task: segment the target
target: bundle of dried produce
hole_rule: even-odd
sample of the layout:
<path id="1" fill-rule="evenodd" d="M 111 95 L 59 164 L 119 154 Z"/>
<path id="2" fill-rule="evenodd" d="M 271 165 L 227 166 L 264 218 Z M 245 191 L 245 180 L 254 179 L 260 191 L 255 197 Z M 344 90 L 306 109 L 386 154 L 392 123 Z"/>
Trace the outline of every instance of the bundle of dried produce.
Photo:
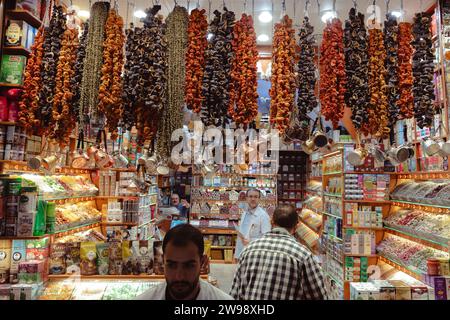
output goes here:
<path id="1" fill-rule="evenodd" d="M 122 91 L 122 80 L 121 76 L 123 65 L 123 48 L 125 40 L 123 29 L 123 19 L 113 8 L 109 13 L 105 28 L 106 34 L 106 38 L 103 45 L 103 65 L 101 71 L 101 84 L 99 90 L 99 102 L 98 107 L 99 113 L 103 114 L 106 118 L 106 123 L 108 130 L 111 134 L 111 140 L 117 139 L 118 134 L 118 126 L 123 114 Z"/>
<path id="2" fill-rule="evenodd" d="M 70 84 L 75 74 L 75 64 L 77 55 L 77 51 L 79 42 L 77 29 L 67 29 L 63 35 L 57 68 L 55 94 L 54 95 L 52 112 L 53 122 L 55 126 L 50 133 L 50 137 L 54 139 L 62 146 L 68 145 L 69 138 L 75 127 L 76 123 L 76 114 L 74 110 L 72 102 L 73 94 L 73 86 Z"/>
<path id="3" fill-rule="evenodd" d="M 398 114 L 398 107 L 397 102 L 399 98 L 398 77 L 397 70 L 398 72 L 398 26 L 396 17 L 389 13 L 386 17 L 387 19 L 384 26 L 384 42 L 387 54 L 385 63 L 386 67 L 386 78 L 388 105 L 388 109 L 389 125 L 392 126 L 397 122 Z"/>
<path id="4" fill-rule="evenodd" d="M 165 26 L 162 22 L 162 17 L 157 15 L 162 6 L 157 5 L 146 10 L 146 17 L 142 19 L 143 27 L 127 31 L 126 58 L 125 71 L 123 83 L 124 119 L 124 127 L 131 128 L 135 123 L 138 134 L 138 143 L 142 145 L 147 141 L 151 141 L 155 138 L 158 127 L 158 122 L 167 100 L 167 45 L 164 33 Z M 184 76 L 180 75 L 180 77 L 184 80 Z"/>
<path id="5" fill-rule="evenodd" d="M 398 70 L 399 92 L 399 99 L 397 102 L 399 112 L 398 119 L 409 119 L 413 117 L 414 113 L 414 99 L 412 93 L 413 78 L 411 61 L 413 50 L 411 45 L 412 37 L 412 26 L 408 23 L 403 22 L 399 24 L 399 35 L 398 40 L 399 44 L 398 53 Z"/>
<path id="6" fill-rule="evenodd" d="M 89 20 L 89 32 L 87 38 L 86 56 L 84 62 L 83 69 L 83 73 L 81 85 L 80 114 L 83 116 L 82 123 L 87 124 L 89 120 L 98 120 L 98 114 L 97 109 L 101 74 L 101 70 L 103 63 L 103 46 L 105 30 L 105 26 L 109 10 L 109 2 L 95 2 L 92 7 L 91 12 L 91 16 Z"/>
<path id="7" fill-rule="evenodd" d="M 28 59 L 26 68 L 24 74 L 23 92 L 19 104 L 19 120 L 26 130 L 31 133 L 36 131 L 40 124 L 39 115 L 39 106 L 38 102 L 39 96 L 38 94 L 42 85 L 41 76 L 41 66 L 43 55 L 44 29 L 42 26 L 36 35 L 34 43 L 31 48 L 31 53 Z"/>
<path id="8" fill-rule="evenodd" d="M 315 88 L 317 80 L 316 74 L 317 70 L 315 63 L 315 54 L 316 40 L 314 34 L 314 28 L 310 23 L 309 18 L 305 16 L 299 35 L 299 50 L 300 48 L 298 67 L 297 71 L 298 75 L 297 79 L 298 83 L 298 96 L 297 100 L 298 114 L 298 119 L 303 128 L 307 131 L 309 127 L 309 120 L 308 113 L 312 112 L 317 107 L 318 103 L 315 93 Z"/>
<path id="9" fill-rule="evenodd" d="M 384 138 L 388 137 L 390 130 L 388 126 L 389 122 L 388 115 L 388 102 L 386 94 L 386 67 L 385 69 L 386 51 L 384 45 L 383 32 L 379 29 L 374 28 L 369 30 L 369 91 L 370 99 L 368 111 L 368 122 L 363 127 L 362 133 L 373 135 L 377 137 Z"/>
<path id="10" fill-rule="evenodd" d="M 414 114 L 418 128 L 428 127 L 432 126 L 436 112 L 436 108 L 434 105 L 435 95 L 433 79 L 434 77 L 434 53 L 431 30 L 431 15 L 427 13 L 417 13 L 414 18 L 413 31 L 414 39 L 411 43 L 414 49 L 413 60 L 413 70 L 414 82 L 413 86 L 414 106 Z"/>
<path id="11" fill-rule="evenodd" d="M 208 45 L 207 37 L 206 37 L 208 26 L 207 18 L 205 14 L 205 10 L 194 9 L 192 10 L 189 18 L 188 31 L 188 46 L 186 54 L 186 69 L 185 92 L 185 99 L 187 107 L 197 113 L 201 112 L 202 94 L 202 83 L 205 65 L 205 51 Z"/>
<path id="12" fill-rule="evenodd" d="M 253 24 L 253 20 L 251 16 L 243 14 L 241 18 L 234 26 L 233 50 L 235 55 L 232 66 L 231 74 L 229 116 L 238 124 L 242 124 L 246 126 L 254 120 L 258 114 L 258 106 L 257 101 L 258 97 L 257 88 L 257 69 L 256 65 L 258 60 L 258 53 L 256 45 L 256 35 Z"/>
<path id="13" fill-rule="evenodd" d="M 235 18 L 234 12 L 228 11 L 225 7 L 222 15 L 218 10 L 213 11 L 215 16 L 211 23 L 209 32 L 212 36 L 205 54 L 206 64 L 204 73 L 202 90 L 203 100 L 201 111 L 201 119 L 205 125 L 225 126 L 229 122 L 228 115 L 228 108 L 230 100 L 229 90 L 231 78 L 231 68 L 234 54 L 232 48 L 233 31 Z"/>
<path id="14" fill-rule="evenodd" d="M 328 21 L 323 33 L 323 40 L 321 46 L 320 71 L 320 91 L 321 111 L 326 120 L 331 121 L 334 128 L 337 128 L 339 121 L 343 116 L 345 105 L 346 82 L 345 61 L 342 24 L 339 19 L 335 18 L 329 23 Z"/>
<path id="15" fill-rule="evenodd" d="M 273 40 L 273 45 L 274 51 L 272 57 L 272 65 L 271 88 L 269 92 L 271 98 L 270 111 L 270 121 L 282 134 L 289 127 L 295 96 L 296 83 L 295 74 L 295 31 L 292 26 L 292 21 L 286 14 L 280 22 L 275 24 Z"/>
<path id="16" fill-rule="evenodd" d="M 48 133 L 51 129 L 53 125 L 52 109 L 53 105 L 54 92 L 56 84 L 56 76 L 62 37 L 66 29 L 66 19 L 61 6 L 54 6 L 52 16 L 48 27 L 45 27 L 44 34 L 44 40 L 42 48 L 43 52 L 42 64 L 40 70 L 40 77 L 41 85 L 39 93 L 39 97 L 38 108 L 40 113 L 39 118 L 41 122 L 41 128 L 44 133 Z"/>
<path id="17" fill-rule="evenodd" d="M 349 19 L 345 22 L 344 39 L 344 43 L 346 50 L 345 54 L 347 85 L 347 89 L 345 95 L 345 101 L 347 105 L 352 111 L 352 121 L 356 129 L 360 129 L 363 124 L 367 119 L 367 111 L 369 100 L 368 73 L 368 53 L 367 34 L 364 16 L 361 12 L 357 13 L 355 8 L 352 8 L 349 13 Z"/>
<path id="18" fill-rule="evenodd" d="M 73 94 L 72 103 L 75 115 L 77 119 L 77 123 L 81 123 L 82 117 L 83 117 L 80 113 L 80 103 L 81 91 L 80 93 L 81 86 L 83 69 L 84 61 L 86 55 L 86 51 L 88 30 L 88 23 L 83 23 L 82 27 L 83 31 L 79 41 L 79 44 L 77 52 L 77 56 L 74 68 L 75 72 L 71 82 L 73 89 Z"/>

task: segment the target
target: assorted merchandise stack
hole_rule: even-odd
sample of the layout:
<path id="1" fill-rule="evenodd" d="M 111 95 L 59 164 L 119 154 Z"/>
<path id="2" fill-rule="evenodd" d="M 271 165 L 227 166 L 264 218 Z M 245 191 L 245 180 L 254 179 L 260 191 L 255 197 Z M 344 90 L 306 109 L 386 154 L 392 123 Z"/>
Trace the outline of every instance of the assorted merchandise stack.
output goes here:
<path id="1" fill-rule="evenodd" d="M 210 257 L 212 262 L 220 262 L 231 263 L 233 259 L 234 249 L 236 241 L 236 228 L 243 213 L 248 207 L 247 200 L 247 191 L 253 189 L 260 189 L 260 196 L 259 205 L 266 210 L 269 215 L 273 215 L 277 202 L 277 191 L 276 166 L 262 163 L 251 164 L 247 167 L 231 166 L 218 166 L 217 170 L 206 175 L 194 172 L 192 179 L 191 193 L 190 224 L 199 228 L 211 243 Z"/>

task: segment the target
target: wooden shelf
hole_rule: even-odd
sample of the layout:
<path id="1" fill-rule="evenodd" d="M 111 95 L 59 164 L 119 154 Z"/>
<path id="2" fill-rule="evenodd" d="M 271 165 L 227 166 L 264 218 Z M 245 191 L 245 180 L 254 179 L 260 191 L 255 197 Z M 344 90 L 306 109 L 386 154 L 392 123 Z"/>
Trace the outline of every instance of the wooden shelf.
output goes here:
<path id="1" fill-rule="evenodd" d="M 137 226 L 138 224 L 139 223 L 125 222 L 102 222 L 102 225 L 109 226 Z"/>
<path id="2" fill-rule="evenodd" d="M 372 230 L 381 231 L 385 229 L 382 227 L 361 227 L 357 226 L 357 227 L 343 225 L 343 228 L 346 229 L 364 230 Z"/>
<path id="3" fill-rule="evenodd" d="M 214 202 L 228 204 L 243 203 L 247 203 L 247 201 L 245 200 L 235 200 L 237 201 L 229 200 L 224 200 L 206 199 L 192 199 L 191 202 Z M 269 202 L 269 203 L 278 201 L 276 200 L 278 199 L 268 199 L 262 198 L 258 200 L 261 202 Z"/>
<path id="4" fill-rule="evenodd" d="M 13 88 L 21 88 L 19 89 L 23 88 L 23 85 L 19 84 L 4 83 L 0 83 L 0 87 Z"/>
<path id="5" fill-rule="evenodd" d="M 206 227 L 199 227 L 202 233 L 207 234 L 219 234 L 232 235 L 237 234 L 237 231 L 233 229 L 225 229 Z"/>
<path id="6" fill-rule="evenodd" d="M 229 190 L 237 190 L 235 189 L 243 190 L 258 189 L 262 190 L 269 189 L 277 189 L 277 187 L 256 187 L 238 186 L 191 186 L 194 188 L 210 189 Z"/>
<path id="7" fill-rule="evenodd" d="M 50 234 L 48 235 L 50 236 L 57 237 L 61 237 L 84 231 L 98 227 L 102 226 L 101 225 L 101 222 L 97 222 L 89 224 L 70 228 L 69 228 L 65 230 L 59 231 L 54 232 L 56 233 Z"/>
<path id="8" fill-rule="evenodd" d="M 378 172 L 374 171 L 370 172 L 356 171 L 347 171 L 349 172 L 344 172 L 344 174 L 381 174 L 394 175 L 398 174 L 395 172 L 383 172 L 385 171 Z"/>
<path id="9" fill-rule="evenodd" d="M 210 260 L 210 263 L 219 264 L 236 264 L 232 261 L 220 260 Z"/>
<path id="10" fill-rule="evenodd" d="M 425 180 L 438 179 L 449 179 L 450 177 L 450 171 L 436 171 L 432 172 L 417 172 L 401 173 L 397 173 L 397 178 L 400 179 L 421 179 Z"/>
<path id="11" fill-rule="evenodd" d="M 394 206 L 397 206 L 409 209 L 418 209 L 427 211 L 432 211 L 434 210 L 439 211 L 443 213 L 448 213 L 448 210 L 450 210 L 450 207 L 446 206 L 428 204 L 412 202 L 399 200 L 391 200 L 391 204 Z"/>
<path id="12" fill-rule="evenodd" d="M 311 176 L 310 179 L 313 180 L 322 180 L 322 176 Z"/>
<path id="13" fill-rule="evenodd" d="M 113 199 L 118 200 L 122 199 L 129 200 L 137 200 L 138 198 L 138 196 L 97 196 L 97 199 L 102 199 L 109 200 L 107 199 L 115 200 Z"/>
<path id="14" fill-rule="evenodd" d="M 291 201 L 300 202 L 304 201 L 302 199 L 298 199 L 297 197 L 297 199 L 283 198 L 278 198 L 278 201 Z"/>
<path id="15" fill-rule="evenodd" d="M 329 193 L 325 193 L 324 191 L 323 196 L 334 197 L 338 198 L 342 198 L 342 194 Z"/>
<path id="16" fill-rule="evenodd" d="M 342 221 L 343 217 L 332 214 L 325 212 L 323 212 L 323 215 L 326 215 L 334 218 L 341 219 Z"/>
<path id="17" fill-rule="evenodd" d="M 233 249 L 236 247 L 234 246 L 211 246 L 211 249 Z"/>
<path id="18" fill-rule="evenodd" d="M 349 203 L 360 203 L 375 204 L 388 205 L 392 203 L 389 201 L 370 200 L 344 200 L 344 202 Z"/>
<path id="19" fill-rule="evenodd" d="M 72 197 L 52 198 L 48 198 L 42 197 L 42 199 L 40 198 L 42 200 L 51 202 L 55 202 L 57 204 L 62 204 L 70 202 L 77 202 L 90 201 L 94 201 L 96 200 L 96 196 L 79 196 L 81 197 L 74 196 L 76 197 Z"/>
<path id="20" fill-rule="evenodd" d="M 71 278 L 75 279 L 79 278 L 85 280 L 114 280 L 137 279 L 135 280 L 144 279 L 165 280 L 165 275 L 156 275 L 154 274 L 150 275 L 146 274 L 136 275 L 87 275 L 73 274 L 51 275 L 51 273 L 48 277 L 53 280 L 62 279 L 67 279 Z M 201 277 L 203 279 L 208 279 L 208 275 L 202 274 Z"/>
<path id="21" fill-rule="evenodd" d="M 30 25 L 35 28 L 39 28 L 40 27 L 42 23 L 40 19 L 28 11 L 19 9 L 15 10 L 10 10 L 6 11 L 6 15 L 12 19 L 17 20 L 22 20 L 29 24 Z"/>
<path id="22" fill-rule="evenodd" d="M 28 49 L 24 47 L 20 46 L 14 46 L 10 47 L 3 47 L 3 50 L 5 54 L 18 55 L 22 55 L 28 57 L 31 53 L 32 52 Z"/>
<path id="23" fill-rule="evenodd" d="M 323 173 L 322 176 L 328 177 L 332 176 L 330 177 L 335 176 L 340 176 L 344 173 L 342 172 L 332 172 L 328 173 Z"/>
<path id="24" fill-rule="evenodd" d="M 226 220 L 238 220 L 240 219 L 240 215 L 236 215 L 224 214 L 223 215 L 219 214 L 204 214 L 190 213 L 190 216 L 195 216 L 197 220 L 198 219 L 203 218 L 207 219 Z"/>
<path id="25" fill-rule="evenodd" d="M 1 235 L 0 240 L 34 240 L 41 239 L 47 237 L 49 237 L 49 235 L 45 235 L 41 236 L 30 236 L 26 237 L 14 236 L 2 236 Z"/>
<path id="26" fill-rule="evenodd" d="M 375 254 L 366 255 L 362 254 L 345 254 L 344 252 L 344 256 L 347 257 L 361 257 L 374 258 L 379 257 Z"/>

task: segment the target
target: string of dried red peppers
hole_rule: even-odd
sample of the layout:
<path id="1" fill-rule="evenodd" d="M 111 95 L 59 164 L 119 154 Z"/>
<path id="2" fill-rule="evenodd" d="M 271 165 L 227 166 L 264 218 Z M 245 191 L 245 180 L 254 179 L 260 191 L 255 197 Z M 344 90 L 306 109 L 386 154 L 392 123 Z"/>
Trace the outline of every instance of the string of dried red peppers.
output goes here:
<path id="1" fill-rule="evenodd" d="M 339 121 L 343 116 L 345 105 L 346 80 L 345 61 L 343 38 L 344 35 L 341 21 L 336 18 L 329 22 L 323 32 L 323 40 L 321 45 L 320 72 L 321 76 L 320 83 L 320 90 L 321 112 L 327 120 L 332 122 L 334 128 L 337 128 Z"/>
<path id="2" fill-rule="evenodd" d="M 186 53 L 186 65 L 185 88 L 185 101 L 188 109 L 190 109 L 197 113 L 201 112 L 202 92 L 202 85 L 205 63 L 205 51 L 208 45 L 207 37 L 206 36 L 208 28 L 207 18 L 205 14 L 205 10 L 193 9 L 190 15 L 188 26 L 188 47 Z"/>
<path id="3" fill-rule="evenodd" d="M 412 25 L 409 23 L 403 22 L 399 24 L 399 35 L 398 39 L 399 45 L 398 54 L 398 58 L 399 98 L 397 102 L 399 110 L 399 119 L 411 119 L 414 115 L 414 99 L 412 94 L 413 78 L 411 61 L 413 50 L 411 44 L 412 38 Z"/>
<path id="4" fill-rule="evenodd" d="M 258 53 L 256 45 L 256 34 L 254 28 L 253 20 L 251 16 L 244 13 L 239 21 L 235 24 L 233 32 L 233 39 L 232 43 L 235 56 L 232 66 L 230 88 L 230 103 L 228 112 L 230 116 L 236 124 L 240 124 L 247 125 L 255 119 L 258 113 L 258 106 L 257 101 L 258 97 L 257 88 L 257 69 L 256 65 L 258 60 Z"/>
<path id="5" fill-rule="evenodd" d="M 290 126 L 290 117 L 292 112 L 295 96 L 296 85 L 295 68 L 295 31 L 292 26 L 292 21 L 286 14 L 280 22 L 275 24 L 273 40 L 272 69 L 271 84 L 272 86 L 269 92 L 271 100 L 270 111 L 270 121 L 272 125 L 282 133 Z"/>

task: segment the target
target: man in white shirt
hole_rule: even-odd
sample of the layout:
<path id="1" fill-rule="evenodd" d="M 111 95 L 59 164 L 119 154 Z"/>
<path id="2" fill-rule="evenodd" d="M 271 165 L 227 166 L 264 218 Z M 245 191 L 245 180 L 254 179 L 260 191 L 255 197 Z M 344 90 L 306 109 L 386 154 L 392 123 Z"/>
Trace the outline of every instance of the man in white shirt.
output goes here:
<path id="1" fill-rule="evenodd" d="M 249 189 L 247 192 L 247 196 L 248 210 L 243 213 L 241 217 L 239 226 L 235 252 L 235 259 L 239 259 L 240 255 L 243 250 L 251 241 L 259 238 L 263 235 L 271 230 L 271 225 L 270 218 L 266 211 L 258 205 L 261 195 L 260 191 L 257 189 Z"/>
<path id="2" fill-rule="evenodd" d="M 206 258 L 203 254 L 204 250 L 203 234 L 196 228 L 188 224 L 183 224 L 170 229 L 167 233 L 163 241 L 164 267 L 165 277 L 166 281 L 148 290 L 136 298 L 138 300 L 233 300 L 232 297 L 200 278 L 200 274 L 201 266 L 206 262 Z"/>

